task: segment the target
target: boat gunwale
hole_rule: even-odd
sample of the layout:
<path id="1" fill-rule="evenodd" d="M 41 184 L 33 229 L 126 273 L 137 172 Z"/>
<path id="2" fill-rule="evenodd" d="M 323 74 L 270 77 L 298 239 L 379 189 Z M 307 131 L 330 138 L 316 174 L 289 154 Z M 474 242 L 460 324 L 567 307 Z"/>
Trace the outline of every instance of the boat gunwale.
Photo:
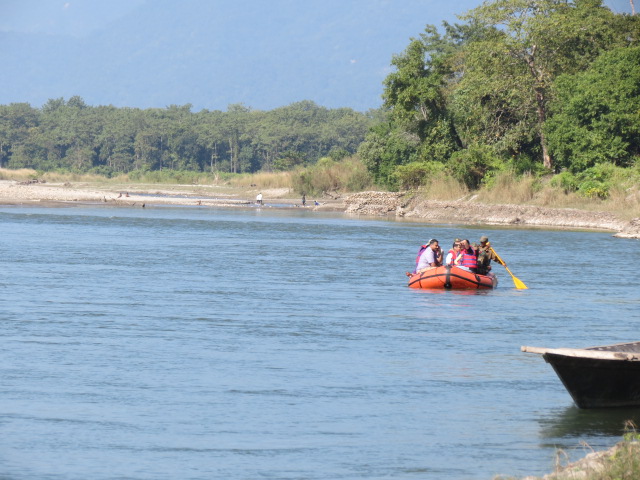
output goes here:
<path id="1" fill-rule="evenodd" d="M 550 348 L 527 346 L 522 346 L 521 351 L 528 353 L 540 354 L 546 359 L 548 355 L 555 355 L 568 357 L 603 360 L 616 361 L 640 361 L 640 346 L 640 342 L 629 342 L 618 344 L 584 348 L 580 349 L 572 348 Z M 638 345 L 639 351 L 635 352 L 618 351 L 613 349 L 617 347 L 629 346 L 627 345 Z M 608 350 L 599 350 L 604 348 Z"/>

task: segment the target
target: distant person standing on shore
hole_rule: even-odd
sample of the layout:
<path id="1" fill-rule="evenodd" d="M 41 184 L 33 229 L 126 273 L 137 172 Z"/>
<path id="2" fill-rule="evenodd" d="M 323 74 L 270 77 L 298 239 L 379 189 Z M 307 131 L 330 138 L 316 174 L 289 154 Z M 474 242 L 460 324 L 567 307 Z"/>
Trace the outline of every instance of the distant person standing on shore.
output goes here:
<path id="1" fill-rule="evenodd" d="M 256 203 L 260 205 L 263 205 L 262 193 L 258 193 L 258 195 L 256 197 Z"/>
<path id="2" fill-rule="evenodd" d="M 302 205 L 303 207 L 306 206 L 306 197 L 304 193 L 302 195 Z"/>

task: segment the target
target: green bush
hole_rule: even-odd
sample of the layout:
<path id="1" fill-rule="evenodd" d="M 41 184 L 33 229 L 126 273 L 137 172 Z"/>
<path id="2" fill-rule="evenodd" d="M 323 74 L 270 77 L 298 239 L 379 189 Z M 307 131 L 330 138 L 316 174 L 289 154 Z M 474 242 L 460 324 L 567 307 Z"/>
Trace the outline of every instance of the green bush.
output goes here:
<path id="1" fill-rule="evenodd" d="M 581 183 L 577 193 L 587 198 L 593 198 L 604 199 L 608 198 L 609 194 L 609 186 L 604 183 L 591 180 L 586 181 Z"/>
<path id="2" fill-rule="evenodd" d="M 430 179 L 438 176 L 444 171 L 445 167 L 443 163 L 432 161 L 414 162 L 404 165 L 397 166 L 393 174 L 395 182 L 401 189 L 415 189 L 428 183 Z"/>
<path id="3" fill-rule="evenodd" d="M 483 182 L 489 182 L 491 178 L 491 171 L 504 168 L 504 163 L 498 158 L 493 147 L 488 145 L 473 144 L 464 149 L 454 153 L 447 164 L 447 169 L 455 179 L 463 183 L 470 189 L 478 189 Z"/>
<path id="4" fill-rule="evenodd" d="M 523 153 L 518 155 L 513 155 L 508 162 L 508 168 L 512 169 L 517 175 L 530 174 L 536 176 L 540 176 L 548 173 L 548 171 L 539 160 L 539 159 Z"/>
<path id="5" fill-rule="evenodd" d="M 632 182 L 629 169 L 624 169 L 608 163 L 598 164 L 579 173 L 574 174 L 569 171 L 565 171 L 553 177 L 550 184 L 553 187 L 562 189 L 566 193 L 576 192 L 580 195 L 586 198 L 599 199 L 605 199 L 609 197 L 610 192 L 614 185 L 621 184 L 628 180 Z"/>
<path id="6" fill-rule="evenodd" d="M 580 181 L 578 192 L 583 196 L 589 198 L 596 198 L 605 199 L 609 196 L 609 192 L 612 186 L 612 179 L 619 168 L 609 163 L 602 163 L 587 169 L 576 176 Z"/>
<path id="7" fill-rule="evenodd" d="M 568 171 L 564 171 L 554 176 L 551 180 L 550 184 L 553 188 L 557 188 L 562 189 L 566 193 L 576 192 L 579 187 L 579 182 L 575 175 Z"/>
<path id="8" fill-rule="evenodd" d="M 394 173 L 397 166 L 408 164 L 419 159 L 418 153 L 419 139 L 400 130 L 391 128 L 387 123 L 375 127 L 367 134 L 365 141 L 361 143 L 358 149 L 358 156 L 367 168 L 376 184 L 392 189 L 397 189 Z"/>

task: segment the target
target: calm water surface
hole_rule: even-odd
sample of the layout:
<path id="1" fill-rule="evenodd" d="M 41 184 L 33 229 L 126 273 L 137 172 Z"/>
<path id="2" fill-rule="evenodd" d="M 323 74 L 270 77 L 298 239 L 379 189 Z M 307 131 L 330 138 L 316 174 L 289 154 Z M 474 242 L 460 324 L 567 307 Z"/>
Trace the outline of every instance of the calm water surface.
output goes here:
<path id="1" fill-rule="evenodd" d="M 583 441 L 598 450 L 619 441 L 625 418 L 640 421 L 640 410 L 582 411 L 577 409 L 550 367 L 539 356 L 521 353 L 520 346 L 577 347 L 639 340 L 638 241 L 617 239 L 606 233 L 476 228 L 357 218 L 299 210 L 159 208 L 135 209 L 83 206 L 64 208 L 0 207 L 1 256 L 0 297 L 0 478 L 5 479 L 489 479 L 496 474 L 541 475 L 553 469 L 556 448 L 563 448 L 573 460 L 586 454 Z M 407 289 L 405 271 L 411 269 L 418 245 L 435 236 L 446 246 L 458 235 L 475 241 L 485 233 L 514 273 L 531 288 L 519 291 L 501 266 L 494 267 L 500 278 L 499 289 L 483 293 L 430 292 Z"/>

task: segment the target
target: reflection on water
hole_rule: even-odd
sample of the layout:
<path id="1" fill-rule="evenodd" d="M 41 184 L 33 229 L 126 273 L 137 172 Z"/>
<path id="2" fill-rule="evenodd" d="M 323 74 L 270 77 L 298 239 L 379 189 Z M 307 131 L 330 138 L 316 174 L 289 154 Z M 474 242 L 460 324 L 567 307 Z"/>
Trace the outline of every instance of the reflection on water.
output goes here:
<path id="1" fill-rule="evenodd" d="M 471 295 L 485 295 L 490 294 L 491 290 L 489 289 L 477 289 L 459 290 L 451 289 L 453 290 L 435 289 L 412 289 L 418 292 L 422 292 L 426 295 L 464 295 L 462 296 Z"/>
<path id="2" fill-rule="evenodd" d="M 620 437 L 625 433 L 625 429 L 629 420 L 635 425 L 640 425 L 640 408 L 600 409 L 581 409 L 571 406 L 563 409 L 554 410 L 548 415 L 539 420 L 541 428 L 540 435 L 544 438 L 577 438 L 584 439 L 601 436 Z"/>

